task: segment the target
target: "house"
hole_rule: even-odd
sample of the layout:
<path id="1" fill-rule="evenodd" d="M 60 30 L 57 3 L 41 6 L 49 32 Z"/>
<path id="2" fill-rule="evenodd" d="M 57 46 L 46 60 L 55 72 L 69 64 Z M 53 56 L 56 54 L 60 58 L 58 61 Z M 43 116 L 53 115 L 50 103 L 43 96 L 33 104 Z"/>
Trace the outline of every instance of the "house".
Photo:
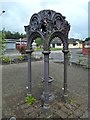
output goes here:
<path id="1" fill-rule="evenodd" d="M 16 49 L 16 40 L 14 39 L 5 39 L 5 44 L 4 42 L 5 46 L 5 50 L 12 49 Z"/>
<path id="2" fill-rule="evenodd" d="M 20 39 L 22 38 L 18 39 L 5 39 L 5 50 L 10 49 L 17 49 L 23 46 L 26 47 L 27 45 L 27 39 L 26 38 Z M 36 46 L 35 40 L 32 44 L 32 47 L 35 48 Z"/>
<path id="3" fill-rule="evenodd" d="M 63 45 L 61 40 L 57 37 L 53 39 L 50 46 L 52 48 L 63 48 Z"/>
<path id="4" fill-rule="evenodd" d="M 78 39 L 70 38 L 69 40 L 68 38 L 69 48 L 82 48 L 82 41 L 81 41 Z"/>
<path id="5" fill-rule="evenodd" d="M 4 39 L 7 41 L 5 43 L 6 49 L 17 49 L 23 46 L 26 47 L 27 45 L 27 38 L 22 38 L 24 39 L 19 38 L 21 39 Z M 82 42 L 78 39 L 77 39 L 72 38 L 68 39 L 69 48 L 82 48 Z M 50 45 L 50 47 L 55 48 L 63 48 L 63 45 L 61 40 L 57 37 L 53 39 Z M 35 40 L 32 44 L 32 47 L 35 48 L 36 46 Z"/>
<path id="6" fill-rule="evenodd" d="M 68 43 L 69 45 L 68 44 L 69 48 L 82 48 L 82 42 L 78 39 L 77 39 L 72 38 L 68 39 Z M 54 38 L 50 46 L 54 48 L 63 48 L 63 45 L 61 40 L 57 37 L 55 38 Z"/>

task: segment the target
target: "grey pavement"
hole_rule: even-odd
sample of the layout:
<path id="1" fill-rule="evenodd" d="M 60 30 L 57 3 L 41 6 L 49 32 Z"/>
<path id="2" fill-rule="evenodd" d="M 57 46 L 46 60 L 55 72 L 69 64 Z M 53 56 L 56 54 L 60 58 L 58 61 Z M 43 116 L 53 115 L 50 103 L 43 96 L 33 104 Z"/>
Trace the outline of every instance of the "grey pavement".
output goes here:
<path id="1" fill-rule="evenodd" d="M 10 117 L 11 113 L 13 116 L 15 113 L 15 111 L 14 111 L 18 103 L 24 99 L 27 93 L 26 86 L 28 85 L 27 70 L 27 63 L 18 63 L 20 64 L 3 65 L 2 68 L 2 102 L 3 112 L 2 110 L 3 117 Z M 86 104 L 88 107 L 88 102 L 87 104 L 88 98 L 88 69 L 83 68 L 79 66 L 71 65 L 72 66 L 68 66 L 68 91 L 72 92 L 72 94 L 73 94 L 80 97 L 82 101 L 82 99 L 86 101 L 85 105 Z M 32 73 L 33 89 L 33 93 L 37 99 L 40 99 L 42 92 L 43 87 L 42 80 L 44 71 L 44 65 L 43 61 L 38 61 L 40 62 L 32 62 Z M 63 64 L 50 62 L 50 76 L 54 77 L 54 79 L 53 86 L 57 89 L 58 87 L 60 91 L 60 93 L 63 86 L 63 66 L 64 68 Z M 40 91 L 39 94 L 35 94 L 35 89 L 39 90 Z M 56 90 L 54 89 L 53 89 L 51 90 Z M 18 116 L 18 113 L 17 114 Z"/>
<path id="2" fill-rule="evenodd" d="M 6 56 L 13 55 L 19 55 L 21 53 L 16 49 L 8 49 L 4 51 L 4 55 Z"/>
<path id="3" fill-rule="evenodd" d="M 82 49 L 71 49 L 69 50 L 71 55 L 69 61 L 71 63 L 75 63 L 88 67 L 89 56 L 87 55 L 80 54 L 82 53 Z M 64 55 L 62 51 L 62 50 L 58 51 L 51 51 L 50 56 L 48 56 L 52 59 L 50 61 L 56 62 L 55 61 L 59 62 L 63 62 L 64 60 Z M 33 55 L 36 59 L 37 58 L 43 57 L 42 51 L 35 51 L 34 53 L 33 51 Z"/>
<path id="4" fill-rule="evenodd" d="M 4 51 L 4 55 L 5 57 L 9 57 L 13 59 L 16 58 L 18 58 L 16 57 L 21 55 L 21 54 L 18 50 L 14 49 L 9 49 L 11 50 L 6 50 Z"/>

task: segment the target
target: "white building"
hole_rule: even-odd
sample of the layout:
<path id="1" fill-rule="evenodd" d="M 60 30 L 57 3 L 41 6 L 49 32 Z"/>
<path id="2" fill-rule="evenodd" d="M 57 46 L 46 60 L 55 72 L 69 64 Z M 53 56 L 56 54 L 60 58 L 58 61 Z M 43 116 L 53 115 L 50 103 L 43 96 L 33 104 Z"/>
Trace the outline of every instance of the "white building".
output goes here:
<path id="1" fill-rule="evenodd" d="M 69 46 L 68 44 L 69 48 L 82 48 L 82 41 L 81 43 L 79 39 L 75 39 L 71 38 L 72 39 L 68 39 L 68 42 Z M 63 45 L 61 40 L 57 37 L 55 38 L 54 38 L 50 46 L 53 48 L 63 48 Z"/>

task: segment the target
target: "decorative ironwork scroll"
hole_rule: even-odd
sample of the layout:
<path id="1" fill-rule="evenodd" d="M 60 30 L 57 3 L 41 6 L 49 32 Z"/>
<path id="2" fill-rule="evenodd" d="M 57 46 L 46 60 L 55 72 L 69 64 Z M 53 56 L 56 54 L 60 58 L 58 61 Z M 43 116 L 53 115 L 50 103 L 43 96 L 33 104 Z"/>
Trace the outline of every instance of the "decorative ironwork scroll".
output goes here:
<path id="1" fill-rule="evenodd" d="M 42 35 L 45 41 L 43 41 L 45 45 L 44 48 L 44 50 L 48 50 L 49 49 L 49 45 L 50 41 L 49 41 L 50 39 L 49 39 L 52 35 L 53 37 L 51 39 L 54 38 L 55 36 L 59 36 L 59 33 L 63 34 L 67 39 L 68 37 L 68 33 L 70 29 L 70 25 L 68 23 L 65 19 L 65 17 L 61 15 L 62 14 L 56 12 L 52 10 L 43 10 L 38 13 L 34 14 L 33 14 L 31 18 L 28 26 L 25 26 L 25 31 L 27 32 L 28 36 L 32 36 L 30 35 L 34 32 L 37 32 L 38 33 L 37 36 L 41 36 L 42 39 Z M 32 44 L 33 38 L 31 39 L 29 39 L 29 43 Z M 61 41 L 64 42 L 64 40 Z M 48 47 L 45 46 L 47 45 Z"/>

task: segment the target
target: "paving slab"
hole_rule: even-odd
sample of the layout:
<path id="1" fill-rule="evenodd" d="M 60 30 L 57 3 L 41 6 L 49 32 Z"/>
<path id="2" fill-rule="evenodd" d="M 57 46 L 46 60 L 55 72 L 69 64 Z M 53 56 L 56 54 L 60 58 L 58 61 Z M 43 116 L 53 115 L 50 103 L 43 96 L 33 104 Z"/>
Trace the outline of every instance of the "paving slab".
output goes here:
<path id="1" fill-rule="evenodd" d="M 4 65 L 2 68 L 2 86 L 3 84 L 2 91 L 2 105 L 3 107 L 2 112 L 3 118 L 12 117 L 10 116 L 15 116 L 18 118 L 40 118 L 42 117 L 42 113 L 40 105 L 41 105 L 41 102 L 40 101 L 43 90 L 43 85 L 42 81 L 44 70 L 44 62 L 42 61 L 38 61 L 40 62 L 32 62 L 32 74 L 33 86 L 33 90 L 32 92 L 36 99 L 37 99 L 35 104 L 37 105 L 33 106 L 29 106 L 27 105 L 26 104 L 25 101 L 24 101 L 27 94 L 27 90 L 26 87 L 28 84 L 27 71 L 27 67 L 28 67 L 27 63 L 23 63 L 8 65 Z M 67 103 L 63 103 L 61 99 L 63 83 L 63 71 L 64 65 L 59 63 L 59 64 L 51 62 L 50 62 L 49 68 L 50 66 L 50 76 L 54 77 L 54 80 L 51 89 L 55 96 L 55 100 L 51 106 L 52 109 L 51 110 L 53 114 L 53 118 L 58 118 L 58 117 L 63 119 L 64 118 L 75 117 L 75 116 L 79 118 L 82 116 L 86 116 L 87 117 L 88 101 L 88 70 L 78 66 L 68 66 L 68 88 L 69 98 L 68 105 L 65 104 Z M 80 110 L 78 111 L 83 113 L 81 114 L 76 115 L 75 110 Z M 63 112 L 63 114 L 61 115 L 58 113 Z M 63 115 L 66 114 L 66 117 L 62 115 Z M 27 108 L 27 111 L 26 113 L 25 111 Z M 38 106 L 38 107 L 35 108 L 35 106 Z M 54 111 L 56 108 L 56 114 L 55 111 Z M 25 107 L 28 106 L 28 107 L 29 108 Z M 53 104 L 55 103 L 56 105 Z M 31 114 L 30 112 L 31 109 Z"/>

